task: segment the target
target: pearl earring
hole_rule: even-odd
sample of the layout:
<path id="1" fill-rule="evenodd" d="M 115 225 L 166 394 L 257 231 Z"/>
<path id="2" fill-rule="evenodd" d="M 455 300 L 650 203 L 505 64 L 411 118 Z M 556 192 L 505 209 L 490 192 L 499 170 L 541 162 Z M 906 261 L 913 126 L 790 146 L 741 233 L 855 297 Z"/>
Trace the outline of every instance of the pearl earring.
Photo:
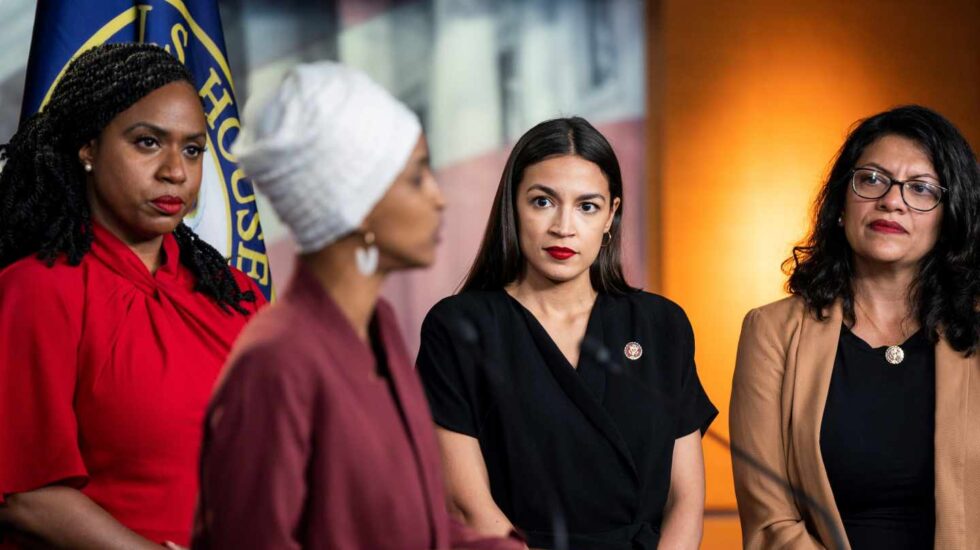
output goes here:
<path id="1" fill-rule="evenodd" d="M 83 165 L 84 171 L 89 173 L 92 172 L 93 167 L 90 163 L 86 162 Z"/>

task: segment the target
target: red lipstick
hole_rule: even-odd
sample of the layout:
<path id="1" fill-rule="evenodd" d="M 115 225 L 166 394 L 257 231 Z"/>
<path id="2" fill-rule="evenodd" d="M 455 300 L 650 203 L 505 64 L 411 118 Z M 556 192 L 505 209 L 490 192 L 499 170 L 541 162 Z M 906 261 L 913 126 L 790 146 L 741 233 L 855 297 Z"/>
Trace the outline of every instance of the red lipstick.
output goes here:
<path id="1" fill-rule="evenodd" d="M 549 253 L 552 257 L 558 260 L 566 260 L 576 254 L 575 251 L 568 248 L 554 246 L 552 247 L 545 248 L 545 251 Z"/>
<path id="2" fill-rule="evenodd" d="M 184 201 L 178 197 L 172 196 L 162 196 L 150 202 L 157 210 L 166 215 L 171 216 L 179 213 L 182 209 L 184 205 Z"/>
<path id="3" fill-rule="evenodd" d="M 875 220 L 868 225 L 873 231 L 890 234 L 903 234 L 907 232 L 903 226 L 895 222 L 884 220 Z"/>

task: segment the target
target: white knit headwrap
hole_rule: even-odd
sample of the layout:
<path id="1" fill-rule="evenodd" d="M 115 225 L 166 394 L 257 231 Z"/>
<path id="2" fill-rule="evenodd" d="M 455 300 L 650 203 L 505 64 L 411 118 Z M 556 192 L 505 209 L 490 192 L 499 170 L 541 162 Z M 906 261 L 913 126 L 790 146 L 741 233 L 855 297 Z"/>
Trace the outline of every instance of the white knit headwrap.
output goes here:
<path id="1" fill-rule="evenodd" d="M 246 109 L 242 130 L 232 149 L 245 173 L 259 190 L 269 198 L 277 214 L 293 233 L 301 252 L 315 252 L 357 229 L 405 166 L 421 133 L 421 123 L 413 112 L 361 72 L 334 62 L 301 64 L 290 70 L 273 96 L 258 109 Z"/>

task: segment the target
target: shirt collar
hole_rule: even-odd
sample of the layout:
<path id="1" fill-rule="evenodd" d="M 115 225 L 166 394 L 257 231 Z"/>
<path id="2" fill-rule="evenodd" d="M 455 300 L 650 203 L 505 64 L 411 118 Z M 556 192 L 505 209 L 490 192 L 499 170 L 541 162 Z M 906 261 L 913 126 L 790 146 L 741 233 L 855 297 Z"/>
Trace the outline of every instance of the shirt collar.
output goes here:
<path id="1" fill-rule="evenodd" d="M 93 220 L 92 224 L 93 238 L 90 254 L 111 271 L 128 280 L 148 294 L 155 294 L 161 283 L 176 282 L 180 279 L 180 249 L 172 233 L 163 236 L 163 261 L 155 273 L 151 273 L 133 250 L 108 229 Z"/>

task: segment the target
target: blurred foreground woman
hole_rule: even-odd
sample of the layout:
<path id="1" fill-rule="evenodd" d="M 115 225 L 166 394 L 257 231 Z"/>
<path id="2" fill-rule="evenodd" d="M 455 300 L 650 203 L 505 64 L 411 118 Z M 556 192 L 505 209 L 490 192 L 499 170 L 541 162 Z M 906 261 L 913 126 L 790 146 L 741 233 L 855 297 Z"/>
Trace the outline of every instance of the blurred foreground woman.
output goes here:
<path id="1" fill-rule="evenodd" d="M 479 539 L 449 519 L 445 504 L 438 450 L 422 389 L 409 360 L 391 307 L 378 297 L 385 277 L 395 271 L 426 266 L 433 263 L 444 202 L 430 168 L 427 147 L 417 116 L 363 74 L 340 65 L 327 62 L 293 68 L 267 104 L 250 116 L 234 149 L 242 165 L 295 236 L 300 251 L 295 276 L 280 300 L 255 318 L 237 344 L 208 414 L 202 461 L 202 493 L 194 540 L 194 548 L 309 549 L 375 549 L 522 548 L 518 540 Z"/>

